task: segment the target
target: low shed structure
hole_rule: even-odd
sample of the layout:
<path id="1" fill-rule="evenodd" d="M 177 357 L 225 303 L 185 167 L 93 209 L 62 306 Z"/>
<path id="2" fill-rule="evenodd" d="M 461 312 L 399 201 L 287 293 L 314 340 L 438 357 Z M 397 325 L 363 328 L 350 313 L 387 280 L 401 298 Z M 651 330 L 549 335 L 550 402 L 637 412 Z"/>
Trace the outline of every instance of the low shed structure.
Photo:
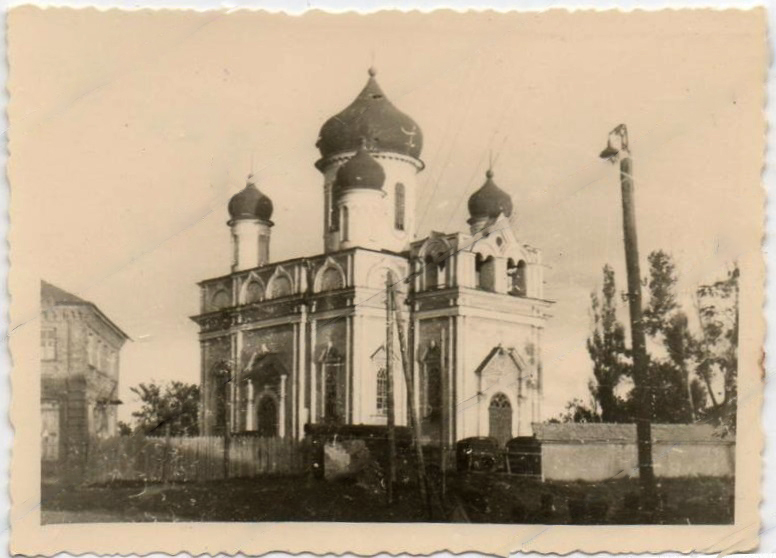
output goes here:
<path id="1" fill-rule="evenodd" d="M 582 423 L 565 423 L 561 424 L 533 424 L 534 433 L 541 446 L 542 479 L 570 481 L 578 480 L 593 481 L 638 476 L 636 424 Z M 735 440 L 733 436 L 725 435 L 713 426 L 706 425 L 654 424 L 652 428 L 654 474 L 659 477 L 711 476 L 725 477 L 734 475 L 735 452 Z"/>

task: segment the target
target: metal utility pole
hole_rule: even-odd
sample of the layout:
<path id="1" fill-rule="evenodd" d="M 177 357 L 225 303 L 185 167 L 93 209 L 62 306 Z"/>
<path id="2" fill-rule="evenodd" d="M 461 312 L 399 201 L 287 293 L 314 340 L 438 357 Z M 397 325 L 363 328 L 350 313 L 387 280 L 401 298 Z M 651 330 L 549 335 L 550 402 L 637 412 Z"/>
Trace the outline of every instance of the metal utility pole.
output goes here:
<path id="1" fill-rule="evenodd" d="M 394 484 L 396 476 L 396 455 L 395 432 L 394 386 L 393 381 L 393 306 L 392 276 L 389 272 L 386 282 L 386 380 L 388 456 L 387 497 L 388 504 L 392 504 L 394 499 Z"/>
<path id="2" fill-rule="evenodd" d="M 395 304 L 395 292 L 391 289 L 392 304 L 395 308 L 401 358 L 403 371 L 407 390 L 409 405 L 410 420 L 413 431 L 413 444 L 416 450 L 417 470 L 418 481 L 422 500 L 426 503 L 428 510 L 429 518 L 432 518 L 433 512 L 425 469 L 425 463 L 423 451 L 420 442 L 421 432 L 420 423 L 415 404 L 413 380 L 409 366 L 409 359 L 407 353 L 401 309 L 400 304 Z"/>
<path id="3" fill-rule="evenodd" d="M 627 275 L 629 310 L 630 315 L 635 387 L 638 397 L 637 439 L 639 474 L 642 492 L 642 508 L 649 513 L 654 510 L 656 503 L 656 487 L 653 467 L 651 431 L 652 407 L 644 326 L 642 311 L 641 279 L 639 263 L 632 166 L 628 142 L 628 136 L 625 124 L 621 124 L 610 132 L 606 149 L 599 156 L 615 164 L 619 158 L 623 217 L 624 240 Z"/>

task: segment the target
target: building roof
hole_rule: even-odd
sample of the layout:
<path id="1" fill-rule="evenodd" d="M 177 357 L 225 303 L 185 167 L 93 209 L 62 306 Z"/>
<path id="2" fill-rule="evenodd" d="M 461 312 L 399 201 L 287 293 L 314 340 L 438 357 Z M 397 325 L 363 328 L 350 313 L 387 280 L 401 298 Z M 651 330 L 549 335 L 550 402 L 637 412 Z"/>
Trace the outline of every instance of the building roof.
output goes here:
<path id="1" fill-rule="evenodd" d="M 386 179 L 386 175 L 382 165 L 371 156 L 363 143 L 354 156 L 339 168 L 334 185 L 334 189 L 337 194 L 353 189 L 366 189 L 381 190 Z"/>
<path id="2" fill-rule="evenodd" d="M 253 176 L 249 174 L 245 188 L 233 196 L 228 203 L 228 210 L 232 221 L 236 221 L 242 219 L 258 219 L 264 221 L 270 221 L 273 211 L 273 204 L 269 197 L 262 193 L 256 186 Z"/>
<path id="3" fill-rule="evenodd" d="M 66 304 L 90 304 L 89 302 L 52 284 L 41 279 L 41 299 L 47 306 L 51 305 Z"/>
<path id="4" fill-rule="evenodd" d="M 636 443 L 636 424 L 595 423 L 558 423 L 554 424 L 534 424 L 533 428 L 536 438 L 543 442 L 596 443 L 614 442 L 619 443 Z M 719 429 L 707 424 L 652 424 L 652 442 L 675 443 L 709 442 L 718 441 L 732 441 L 732 437 L 724 435 Z"/>
<path id="5" fill-rule="evenodd" d="M 422 150 L 422 132 L 413 119 L 399 110 L 388 100 L 375 79 L 375 70 L 370 68 L 367 84 L 352 103 L 336 115 L 328 119 L 321 128 L 316 145 L 324 159 L 337 154 L 356 150 L 364 137 L 378 151 L 392 152 L 418 158 Z"/>
<path id="6" fill-rule="evenodd" d="M 104 321 L 122 337 L 127 340 L 131 338 L 112 321 L 94 304 L 41 279 L 41 309 L 44 310 L 53 306 L 87 306 L 94 310 L 100 318 Z"/>
<path id="7" fill-rule="evenodd" d="M 486 172 L 486 181 L 478 190 L 471 195 L 468 201 L 468 207 L 471 219 L 487 218 L 496 218 L 502 213 L 507 217 L 511 216 L 513 209 L 512 199 L 507 193 L 497 186 L 493 180 L 494 173 L 491 169 Z"/>

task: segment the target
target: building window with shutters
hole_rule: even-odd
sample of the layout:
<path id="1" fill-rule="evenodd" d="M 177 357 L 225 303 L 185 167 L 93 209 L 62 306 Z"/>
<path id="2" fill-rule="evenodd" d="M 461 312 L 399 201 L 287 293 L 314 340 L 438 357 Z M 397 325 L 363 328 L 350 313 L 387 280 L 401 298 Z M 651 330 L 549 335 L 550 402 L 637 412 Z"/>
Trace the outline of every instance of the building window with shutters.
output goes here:
<path id="1" fill-rule="evenodd" d="M 401 183 L 397 183 L 395 190 L 395 229 L 402 231 L 405 229 L 405 186 Z"/>
<path id="2" fill-rule="evenodd" d="M 57 351 L 56 328 L 41 328 L 41 356 L 42 360 L 51 361 L 56 360 L 57 356 Z"/>

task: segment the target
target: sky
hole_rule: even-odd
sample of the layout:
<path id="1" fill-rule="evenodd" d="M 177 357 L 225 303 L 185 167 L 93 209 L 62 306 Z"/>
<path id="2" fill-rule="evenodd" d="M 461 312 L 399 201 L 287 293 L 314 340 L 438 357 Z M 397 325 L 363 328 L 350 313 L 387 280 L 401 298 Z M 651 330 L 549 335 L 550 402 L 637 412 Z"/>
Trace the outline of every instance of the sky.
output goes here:
<path id="1" fill-rule="evenodd" d="M 625 287 L 618 172 L 597 157 L 611 128 L 627 122 L 633 155 L 642 270 L 650 251 L 663 248 L 676 258 L 682 294 L 724 275 L 731 262 L 761 247 L 741 242 L 763 225 L 749 213 L 752 188 L 759 181 L 758 153 L 752 153 L 752 129 L 762 133 L 764 72 L 752 59 L 765 57 L 763 36 L 745 32 L 747 16 L 720 31 L 714 11 L 676 13 L 668 26 L 660 14 L 525 14 L 342 16 L 316 14 L 296 17 L 248 12 L 174 12 L 18 9 L 9 16 L 12 268 L 32 273 L 94 302 L 132 338 L 121 353 L 121 419 L 137 407 L 129 387 L 153 380 L 199 381 L 197 327 L 188 317 L 198 312 L 198 280 L 229 273 L 230 251 L 226 204 L 252 170 L 275 206 L 271 253 L 275 261 L 322 252 L 322 177 L 315 168 L 317 132 L 326 119 L 348 105 L 364 85 L 371 64 L 387 97 L 423 129 L 425 170 L 419 175 L 418 232 L 466 230 L 466 198 L 481 185 L 492 151 L 496 183 L 513 197 L 517 237 L 544 252 L 546 297 L 555 301 L 545 335 L 545 419 L 557 414 L 574 396 L 586 399 L 591 367 L 584 344 L 590 329 L 589 296 L 600 285 L 602 265 L 612 263 L 621 287 Z"/>

